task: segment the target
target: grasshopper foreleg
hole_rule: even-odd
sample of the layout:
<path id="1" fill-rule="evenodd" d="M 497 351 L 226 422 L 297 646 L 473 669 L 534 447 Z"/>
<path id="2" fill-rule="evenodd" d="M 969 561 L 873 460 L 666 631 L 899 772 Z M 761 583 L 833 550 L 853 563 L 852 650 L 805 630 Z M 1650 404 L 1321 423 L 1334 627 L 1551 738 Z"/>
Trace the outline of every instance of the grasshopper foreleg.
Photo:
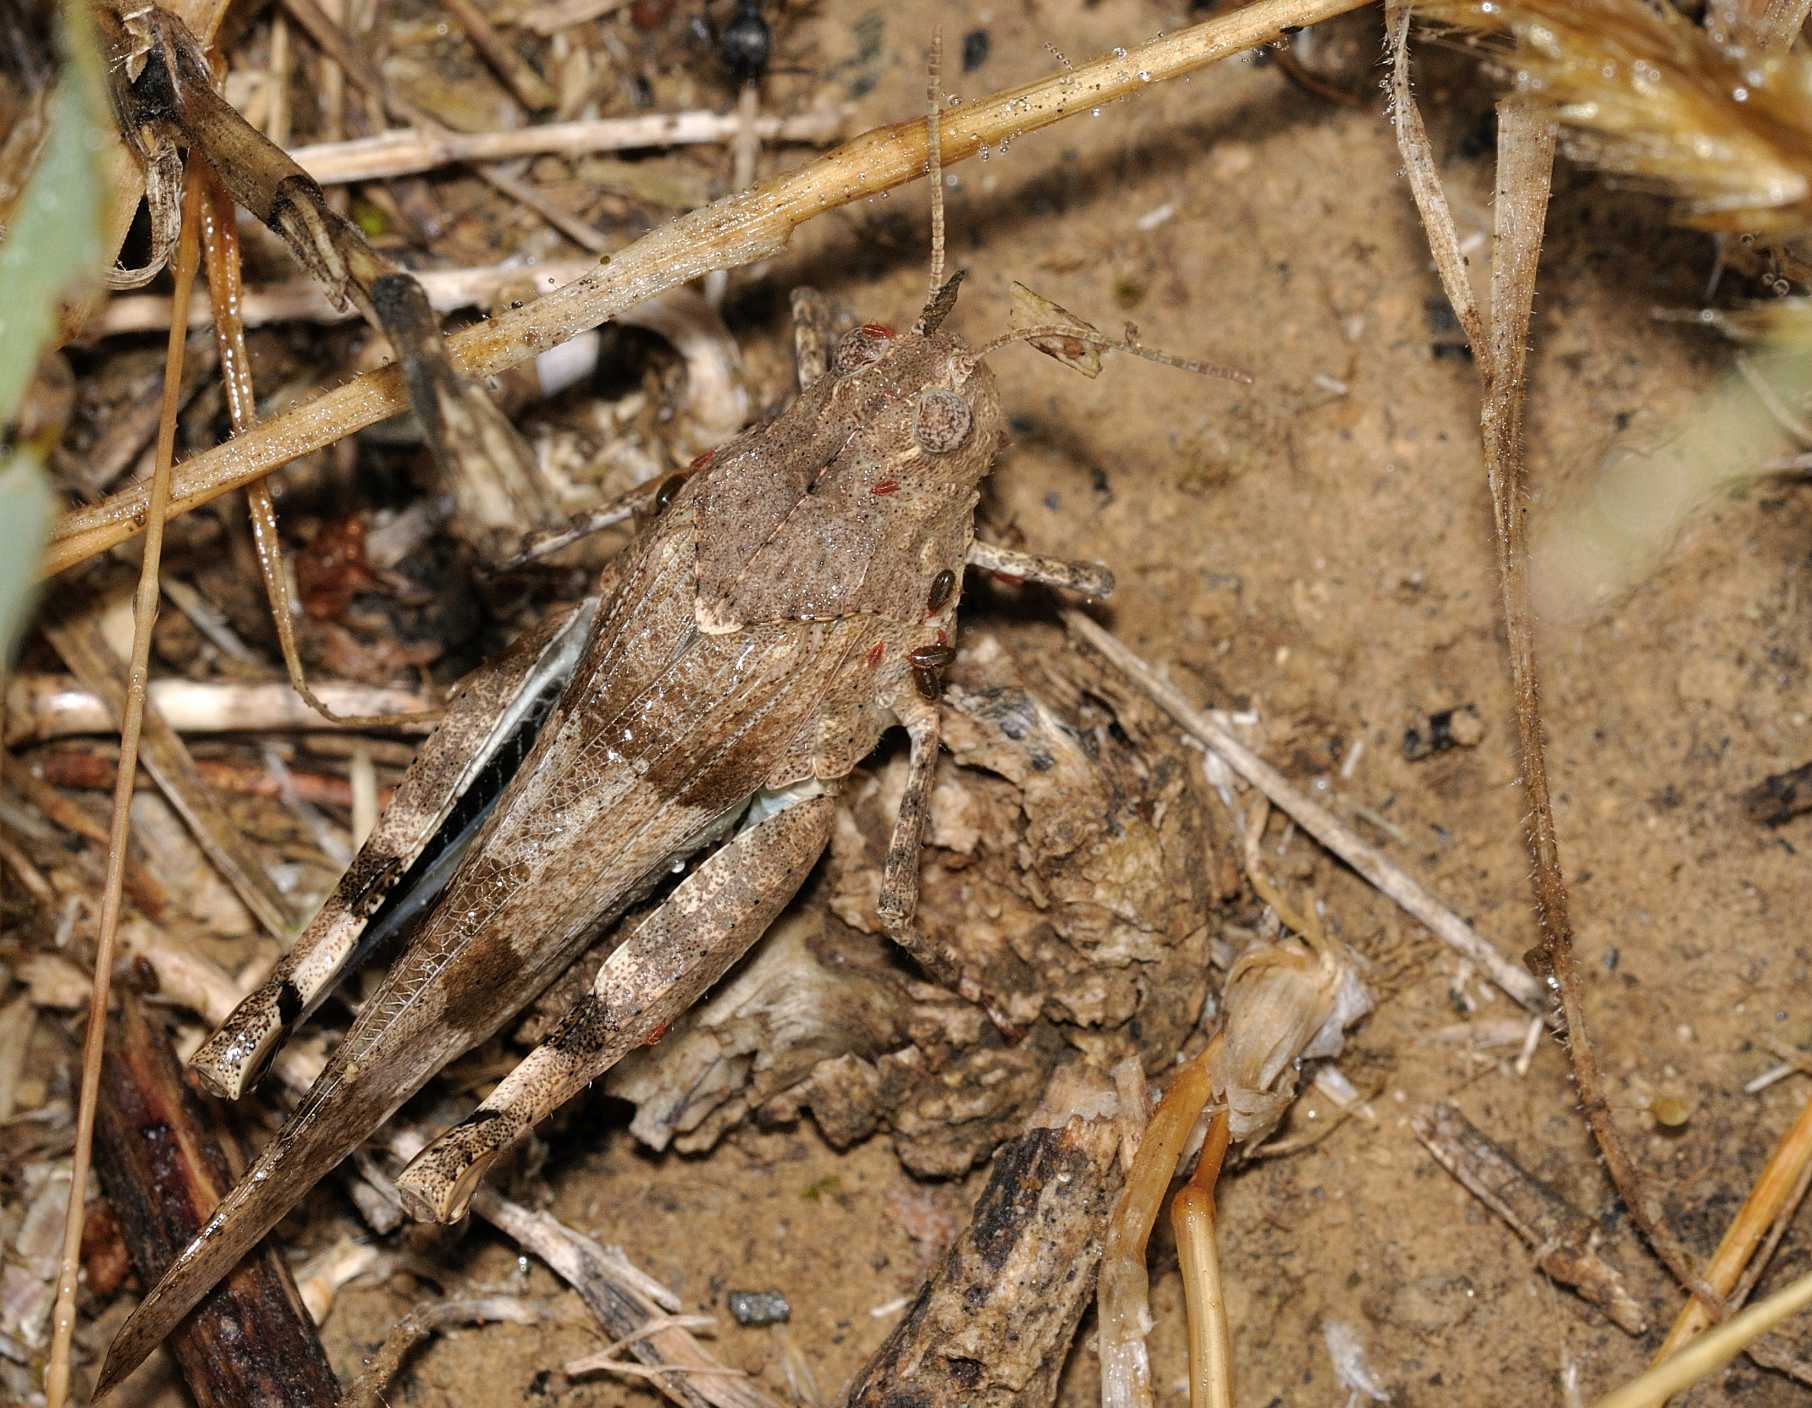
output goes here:
<path id="1" fill-rule="evenodd" d="M 807 390 L 829 371 L 835 338 L 856 323 L 853 316 L 835 306 L 817 289 L 802 287 L 793 290 L 791 301 L 794 329 L 794 349 L 798 390 Z"/>
<path id="2" fill-rule="evenodd" d="M 423 1150 L 396 1180 L 406 1210 L 419 1220 L 452 1221 L 461 1217 L 487 1168 L 522 1135 L 637 1046 L 650 1042 L 683 1013 L 761 936 L 795 893 L 827 843 L 834 811 L 833 798 L 819 793 L 759 817 L 760 801 L 740 833 L 688 877 L 606 960 L 589 992 L 577 1001 L 551 1035 L 525 1058 L 471 1116 Z"/>
<path id="3" fill-rule="evenodd" d="M 907 780 L 885 857 L 877 913 L 886 934 L 936 979 L 987 1011 L 990 1019 L 1004 1034 L 1013 1035 L 1020 1029 L 999 1003 L 965 972 L 955 954 L 928 941 L 915 923 L 920 855 L 941 737 L 938 707 L 930 701 L 917 700 L 900 718 L 911 738 Z"/>
<path id="4" fill-rule="evenodd" d="M 971 542 L 966 561 L 969 566 L 1005 577 L 1027 581 L 1100 599 L 1110 596 L 1115 588 L 1113 574 L 1104 566 L 1097 563 L 1070 560 L 1029 553 L 977 540 Z"/>

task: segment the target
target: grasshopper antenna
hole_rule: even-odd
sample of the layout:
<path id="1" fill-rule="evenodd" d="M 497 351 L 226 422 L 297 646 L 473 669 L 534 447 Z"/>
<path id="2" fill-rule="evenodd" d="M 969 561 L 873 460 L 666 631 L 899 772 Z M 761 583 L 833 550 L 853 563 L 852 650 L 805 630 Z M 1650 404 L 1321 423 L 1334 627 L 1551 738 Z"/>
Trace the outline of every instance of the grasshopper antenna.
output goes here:
<path id="1" fill-rule="evenodd" d="M 934 30 L 929 56 L 927 96 L 928 122 L 928 155 L 927 166 L 931 187 L 932 238 L 928 296 L 928 306 L 935 302 L 942 286 L 945 257 L 945 218 L 943 184 L 941 170 L 940 110 L 941 65 L 942 40 L 940 27 Z"/>
<path id="2" fill-rule="evenodd" d="M 1128 324 L 1123 337 L 1113 338 L 1092 329 L 1062 324 L 1051 324 L 1020 329 L 1000 335 L 965 356 L 964 361 L 971 370 L 993 352 L 1015 342 L 1026 342 L 1059 361 L 1078 366 L 1086 349 L 1122 351 L 1149 361 L 1208 377 L 1248 385 L 1253 384 L 1253 376 L 1240 369 L 1180 357 L 1139 343 L 1135 326 Z M 1095 371 L 1089 370 L 1084 373 L 1093 377 Z"/>
<path id="3" fill-rule="evenodd" d="M 940 107 L 941 69 L 941 28 L 934 31 L 928 63 L 927 110 L 928 149 L 927 170 L 931 187 L 932 243 L 927 304 L 914 324 L 914 331 L 923 335 L 935 332 L 953 307 L 963 275 L 961 270 L 946 282 L 944 278 L 946 243 L 944 193 L 941 169 Z"/>

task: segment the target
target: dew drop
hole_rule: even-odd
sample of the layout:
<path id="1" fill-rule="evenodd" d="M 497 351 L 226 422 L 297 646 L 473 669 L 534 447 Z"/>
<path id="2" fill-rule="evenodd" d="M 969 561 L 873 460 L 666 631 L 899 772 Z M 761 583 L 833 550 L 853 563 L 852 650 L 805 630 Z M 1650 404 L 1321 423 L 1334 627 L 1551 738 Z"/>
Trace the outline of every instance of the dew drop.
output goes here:
<path id="1" fill-rule="evenodd" d="M 1137 75 L 1140 82 L 1151 82 L 1151 75 L 1149 70 L 1140 70 Z"/>
<path id="2" fill-rule="evenodd" d="M 1100 118 L 1102 110 L 1100 106 L 1095 106 L 1091 108 L 1090 113 L 1091 118 Z"/>
<path id="3" fill-rule="evenodd" d="M 1127 56 L 1127 52 L 1125 48 L 1116 46 L 1112 51 L 1112 56 L 1116 59 L 1123 59 Z"/>

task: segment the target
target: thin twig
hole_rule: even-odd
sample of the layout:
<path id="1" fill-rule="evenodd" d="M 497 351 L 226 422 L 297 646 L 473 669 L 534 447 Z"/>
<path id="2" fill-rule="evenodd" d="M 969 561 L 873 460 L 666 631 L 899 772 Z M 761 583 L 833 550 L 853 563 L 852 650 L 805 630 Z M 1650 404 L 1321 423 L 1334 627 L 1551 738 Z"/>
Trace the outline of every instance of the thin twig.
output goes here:
<path id="1" fill-rule="evenodd" d="M 345 1396 L 343 1408 L 378 1408 L 387 1403 L 384 1393 L 410 1351 L 435 1332 L 456 1325 L 495 1323 L 535 1325 L 554 1317 L 551 1304 L 508 1295 L 480 1294 L 424 1302 L 410 1311 L 392 1326 L 376 1354 L 372 1356 Z"/>
<path id="2" fill-rule="evenodd" d="M 256 401 L 241 309 L 243 302 L 242 266 L 234 201 L 210 165 L 196 152 L 189 158 L 203 185 L 199 229 L 207 274 L 208 294 L 225 397 L 234 434 L 241 434 L 257 424 Z M 300 656 L 289 589 L 289 576 L 269 482 L 261 479 L 246 486 L 246 498 L 259 567 L 288 680 L 299 697 L 326 720 L 350 727 L 386 727 L 400 721 L 387 715 L 339 715 L 311 688 Z"/>
<path id="3" fill-rule="evenodd" d="M 1433 1156 L 1458 1182 L 1501 1218 L 1535 1253 L 1536 1266 L 1559 1283 L 1573 1287 L 1583 1298 L 1600 1307 L 1613 1322 L 1632 1335 L 1644 1334 L 1648 1327 L 1646 1312 L 1629 1292 L 1618 1269 L 1597 1254 L 1597 1224 L 1564 1200 L 1555 1190 L 1520 1167 L 1509 1153 L 1472 1126 L 1454 1105 L 1441 1103 L 1410 1121 L 1413 1131 Z"/>
<path id="4" fill-rule="evenodd" d="M 1481 439 L 1492 505 L 1512 689 L 1515 702 L 1520 779 L 1526 801 L 1523 822 L 1540 943 L 1531 955 L 1553 987 L 1565 1026 L 1565 1044 L 1580 1104 L 1613 1182 L 1636 1225 L 1678 1282 L 1715 1307 L 1722 1302 L 1697 1275 L 1618 1134 L 1588 1031 L 1547 777 L 1525 529 L 1525 471 L 1523 433 L 1526 358 L 1536 273 L 1543 235 L 1557 133 L 1551 115 L 1519 98 L 1500 101 L 1489 328 L 1473 349 L 1482 384 Z M 1409 170 L 1426 160 L 1432 178 L 1411 188 L 1437 260 L 1453 224 L 1418 120 L 1412 122 L 1414 100 L 1405 77 L 1397 86 L 1398 142 Z M 1457 317 L 1479 322 L 1468 282 L 1447 289 Z M 1393 9 L 1400 46 L 1407 15 Z M 1406 72 L 1406 54 L 1399 46 L 1395 67 Z"/>
<path id="5" fill-rule="evenodd" d="M 531 112 L 554 107 L 557 100 L 554 91 L 543 77 L 499 34 L 473 0 L 442 0 L 445 9 L 463 29 L 474 47 L 525 109 Z"/>
<path id="6" fill-rule="evenodd" d="M 742 116 L 699 110 L 671 113 L 538 124 L 516 129 L 482 133 L 426 132 L 411 127 L 345 141 L 317 143 L 292 149 L 289 155 L 323 186 L 418 174 L 465 162 L 491 162 L 538 155 L 579 156 L 687 145 L 707 145 L 735 141 L 743 129 Z M 844 128 L 846 114 L 837 110 L 818 109 L 791 116 L 756 116 L 751 123 L 754 135 L 765 143 L 816 145 L 835 140 Z"/>
<path id="7" fill-rule="evenodd" d="M 653 1318 L 626 1334 L 617 1337 L 602 1349 L 563 1365 L 563 1372 L 570 1376 L 596 1372 L 622 1372 L 628 1367 L 615 1357 L 624 1349 L 666 1329 L 677 1328 L 689 1331 L 715 1328 L 717 1321 L 715 1316 L 698 1314 L 688 1315 L 671 1313 Z M 635 1370 L 646 1372 L 644 1366 L 636 1365 Z"/>
<path id="8" fill-rule="evenodd" d="M 544 294 L 595 268 L 594 259 L 548 260 L 532 267 L 506 263 L 473 267 L 418 271 L 414 275 L 437 312 L 487 305 L 516 290 Z M 244 290 L 239 312 L 246 327 L 284 321 L 339 323 L 359 317 L 357 309 L 349 304 L 335 305 L 327 291 L 314 279 L 297 279 Z M 115 296 L 81 332 L 83 339 L 166 330 L 175 308 L 167 294 Z M 212 325 L 212 305 L 204 294 L 190 300 L 187 316 L 190 327 L 200 328 Z"/>
<path id="9" fill-rule="evenodd" d="M 633 304 L 717 268 L 739 266 L 778 253 L 794 230 L 816 215 L 921 178 L 928 152 L 925 121 L 918 119 L 876 129 L 799 168 L 672 221 L 615 255 L 607 265 L 522 309 L 511 310 L 447 337 L 453 365 L 468 376 L 490 376 L 601 323 Z M 983 144 L 1023 135 L 1281 37 L 1285 27 L 1307 25 L 1358 8 L 1365 0 L 1262 0 L 1088 65 L 968 103 L 940 119 L 940 150 L 945 168 L 975 155 Z M 172 513 L 187 512 L 312 451 L 406 408 L 400 375 L 394 367 L 359 376 L 181 465 L 174 479 Z M 135 487 L 61 519 L 40 571 L 53 575 L 137 534 L 146 496 Z"/>
<path id="10" fill-rule="evenodd" d="M 121 731 L 121 763 L 113 800 L 108 863 L 100 913 L 89 1018 L 85 1036 L 74 1150 L 46 1385 L 47 1408 L 64 1408 L 67 1398 L 88 1178 L 108 1012 L 112 968 L 121 910 L 139 740 L 144 715 L 151 636 L 159 595 L 158 579 L 165 520 L 170 500 L 179 389 L 186 328 L 173 323 L 168 336 L 165 369 L 166 400 L 158 434 L 155 467 L 149 495 L 142 564 L 135 604 L 134 636 Z M 202 183 L 191 173 L 184 194 L 184 230 L 173 275 L 177 303 L 187 301 L 196 271 L 198 251 L 193 229 L 201 207 Z"/>
<path id="11" fill-rule="evenodd" d="M 1533 1011 L 1542 1008 L 1541 986 L 1429 891 L 1200 710 L 1124 644 L 1084 614 L 1073 610 L 1063 613 L 1067 624 L 1153 697 L 1175 721 L 1388 898 L 1427 927 L 1441 941 L 1474 962 L 1512 999 Z"/>

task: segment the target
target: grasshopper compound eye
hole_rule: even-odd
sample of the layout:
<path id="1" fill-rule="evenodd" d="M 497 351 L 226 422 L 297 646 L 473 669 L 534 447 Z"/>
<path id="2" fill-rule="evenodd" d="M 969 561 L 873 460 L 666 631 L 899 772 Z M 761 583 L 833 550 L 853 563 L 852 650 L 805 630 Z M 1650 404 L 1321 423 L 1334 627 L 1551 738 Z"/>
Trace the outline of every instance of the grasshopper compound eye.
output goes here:
<path id="1" fill-rule="evenodd" d="M 927 453 L 941 455 L 955 451 L 968 440 L 973 426 L 973 415 L 967 403 L 957 392 L 942 388 L 934 388 L 921 395 L 915 415 L 913 431 L 916 442 Z"/>
<path id="2" fill-rule="evenodd" d="M 886 353 L 895 335 L 892 329 L 881 323 L 868 323 L 852 330 L 839 339 L 833 352 L 831 369 L 834 374 L 844 375 L 879 361 Z"/>

